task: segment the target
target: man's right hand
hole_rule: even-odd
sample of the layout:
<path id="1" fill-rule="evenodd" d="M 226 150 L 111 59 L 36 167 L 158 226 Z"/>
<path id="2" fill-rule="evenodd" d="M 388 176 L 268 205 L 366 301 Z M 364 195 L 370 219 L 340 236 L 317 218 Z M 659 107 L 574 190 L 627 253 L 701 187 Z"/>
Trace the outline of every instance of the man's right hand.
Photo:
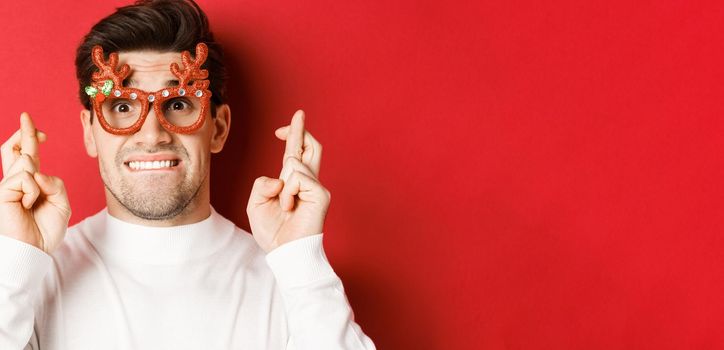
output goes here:
<path id="1" fill-rule="evenodd" d="M 39 173 L 38 145 L 46 139 L 45 134 L 36 130 L 32 120 L 27 113 L 22 113 L 20 119 L 21 128 L 10 137 L 0 148 L 2 160 L 3 178 L 0 182 L 0 235 L 7 236 L 35 246 L 49 254 L 61 243 L 67 229 L 71 211 L 64 184 L 59 178 Z"/>

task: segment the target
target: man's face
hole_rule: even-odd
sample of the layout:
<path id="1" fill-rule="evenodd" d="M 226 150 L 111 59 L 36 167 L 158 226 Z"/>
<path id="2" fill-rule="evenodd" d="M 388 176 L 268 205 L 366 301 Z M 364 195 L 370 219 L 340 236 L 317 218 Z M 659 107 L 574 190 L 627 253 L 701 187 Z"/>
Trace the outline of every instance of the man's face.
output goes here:
<path id="1" fill-rule="evenodd" d="M 210 153 L 220 151 L 228 132 L 228 107 L 224 106 L 217 118 L 211 118 L 209 110 L 204 125 L 194 133 L 189 135 L 177 134 L 164 129 L 152 108 L 141 128 L 136 134 L 121 136 L 107 133 L 100 125 L 95 115 L 93 124 L 88 123 L 89 110 L 82 113 L 87 151 L 92 156 L 98 156 L 101 176 L 105 185 L 109 210 L 116 206 L 122 207 L 135 216 L 145 220 L 169 220 L 198 207 L 204 201 L 208 202 L 210 162 Z M 125 85 L 150 92 L 178 84 L 169 67 L 172 62 L 181 63 L 181 54 L 170 52 L 162 53 L 146 51 L 119 52 L 119 65 L 129 64 L 132 72 Z"/>

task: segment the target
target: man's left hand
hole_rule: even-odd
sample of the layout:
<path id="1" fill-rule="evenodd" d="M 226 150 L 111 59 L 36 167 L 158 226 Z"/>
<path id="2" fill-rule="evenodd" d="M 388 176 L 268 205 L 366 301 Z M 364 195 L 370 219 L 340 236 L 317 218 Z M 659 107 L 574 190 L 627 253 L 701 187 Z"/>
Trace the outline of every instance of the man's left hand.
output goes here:
<path id="1" fill-rule="evenodd" d="M 253 236 L 262 249 L 268 252 L 290 241 L 316 234 L 322 233 L 324 221 L 331 198 L 330 193 L 318 180 L 321 158 L 322 146 L 310 133 L 304 130 L 304 111 L 298 110 L 292 118 L 291 124 L 278 129 L 274 132 L 278 138 L 286 141 L 286 145 L 281 174 L 278 179 L 262 176 L 255 180 L 248 203 L 247 211 Z"/>

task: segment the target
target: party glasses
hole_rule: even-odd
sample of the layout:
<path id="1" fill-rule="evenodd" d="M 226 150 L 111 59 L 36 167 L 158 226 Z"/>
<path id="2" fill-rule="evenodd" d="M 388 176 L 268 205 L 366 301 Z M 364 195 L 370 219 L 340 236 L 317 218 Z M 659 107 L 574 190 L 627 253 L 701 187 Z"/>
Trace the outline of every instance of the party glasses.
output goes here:
<path id="1" fill-rule="evenodd" d="M 123 82 L 130 73 L 130 66 L 125 64 L 117 70 L 118 53 L 110 53 L 107 63 L 104 59 L 103 49 L 97 45 L 92 50 L 92 60 L 99 70 L 93 73 L 91 85 L 85 87 L 85 92 L 90 96 L 93 108 L 101 126 L 109 133 L 117 135 L 128 135 L 138 132 L 152 107 L 160 124 L 169 131 L 182 134 L 192 134 L 204 124 L 211 95 L 209 88 L 208 71 L 200 68 L 208 56 L 208 48 L 203 42 L 196 45 L 196 59 L 192 59 L 188 51 L 182 51 L 182 69 L 175 63 L 171 63 L 170 68 L 171 73 L 178 78 L 179 84 L 153 92 L 123 86 Z"/>

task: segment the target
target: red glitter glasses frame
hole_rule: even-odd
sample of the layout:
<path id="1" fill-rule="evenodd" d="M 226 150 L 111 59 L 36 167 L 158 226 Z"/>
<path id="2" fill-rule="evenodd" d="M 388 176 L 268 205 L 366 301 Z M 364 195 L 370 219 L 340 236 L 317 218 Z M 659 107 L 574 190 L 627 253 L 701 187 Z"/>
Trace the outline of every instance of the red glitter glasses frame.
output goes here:
<path id="1" fill-rule="evenodd" d="M 85 88 L 85 92 L 90 96 L 94 111 L 103 129 L 112 134 L 119 135 L 129 135 L 137 132 L 144 123 L 149 111 L 149 103 L 153 103 L 154 112 L 160 124 L 169 131 L 181 134 L 190 134 L 196 131 L 204 124 L 211 95 L 209 88 L 208 71 L 200 68 L 208 56 L 208 48 L 203 42 L 196 45 L 196 56 L 193 60 L 188 51 L 182 51 L 182 63 L 185 68 L 181 68 L 175 63 L 171 63 L 170 70 L 178 79 L 179 85 L 162 89 L 155 92 L 147 92 L 136 88 L 123 87 L 122 83 L 130 73 L 130 66 L 125 64 L 117 70 L 118 60 L 118 54 L 114 52 L 110 54 L 107 62 L 105 61 L 102 46 L 96 45 L 92 50 L 92 60 L 99 70 L 92 75 L 93 83 Z M 142 106 L 138 120 L 130 126 L 125 128 L 117 128 L 109 124 L 102 114 L 102 104 L 111 94 L 116 98 L 122 98 L 132 100 L 138 99 Z M 165 101 L 186 95 L 198 97 L 201 102 L 199 114 L 195 122 L 187 126 L 178 126 L 171 123 L 166 119 L 161 109 Z M 192 84 L 188 85 L 191 80 Z"/>

